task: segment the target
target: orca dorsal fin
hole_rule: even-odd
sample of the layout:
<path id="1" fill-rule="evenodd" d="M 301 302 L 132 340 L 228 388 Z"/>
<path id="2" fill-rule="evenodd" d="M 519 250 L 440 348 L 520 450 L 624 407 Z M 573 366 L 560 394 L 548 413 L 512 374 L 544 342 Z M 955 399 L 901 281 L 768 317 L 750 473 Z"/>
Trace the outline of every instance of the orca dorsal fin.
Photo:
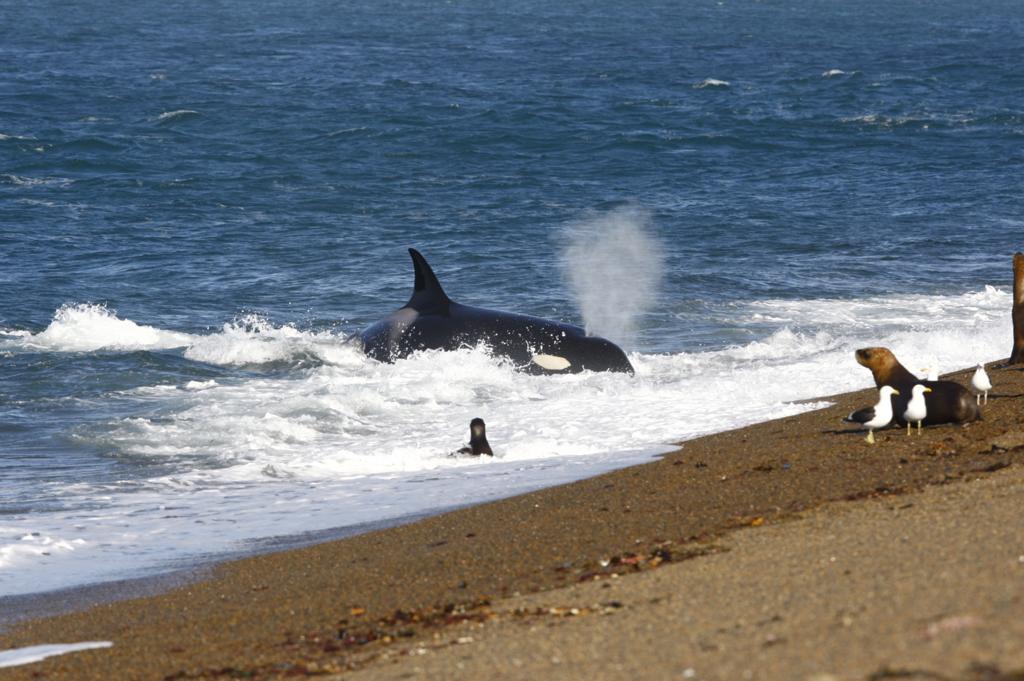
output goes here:
<path id="1" fill-rule="evenodd" d="M 415 277 L 413 293 L 405 307 L 409 307 L 421 312 L 447 313 L 451 301 L 445 293 L 432 269 L 423 256 L 415 249 L 409 247 L 409 252 L 413 261 Z"/>

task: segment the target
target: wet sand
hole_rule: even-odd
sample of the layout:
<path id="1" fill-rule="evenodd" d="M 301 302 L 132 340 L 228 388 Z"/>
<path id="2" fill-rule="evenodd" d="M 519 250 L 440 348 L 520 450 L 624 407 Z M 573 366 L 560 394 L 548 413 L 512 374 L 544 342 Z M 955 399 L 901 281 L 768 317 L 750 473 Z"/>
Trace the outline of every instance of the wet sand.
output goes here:
<path id="1" fill-rule="evenodd" d="M 875 401 L 874 390 L 836 396 L 831 408 L 695 440 L 656 462 L 339 541 L 225 563 L 205 579 L 158 595 L 110 603 L 75 613 L 20 623 L 0 637 L 0 647 L 111 639 L 113 648 L 74 654 L 0 672 L 0 678 L 102 679 L 281 678 L 313 674 L 382 678 L 622 678 L 648 672 L 652 678 L 1013 679 L 1024 673 L 1024 564 L 1024 523 L 1021 519 L 1024 451 L 1024 371 L 989 369 L 996 387 L 982 423 L 928 428 L 919 438 L 894 428 L 878 434 L 872 447 L 838 421 L 844 414 Z"/>
<path id="2" fill-rule="evenodd" d="M 217 565 L 246 557 L 318 544 L 413 522 L 435 514 L 415 514 L 332 529 L 312 531 L 301 535 L 264 538 L 254 543 L 254 547 L 235 553 L 219 554 L 204 560 L 200 558 L 158 575 L 105 582 L 40 593 L 0 597 L 0 636 L 17 622 L 63 614 L 113 602 L 163 593 L 175 587 L 188 585 L 207 577 Z M 453 505 L 448 511 L 464 505 Z"/>

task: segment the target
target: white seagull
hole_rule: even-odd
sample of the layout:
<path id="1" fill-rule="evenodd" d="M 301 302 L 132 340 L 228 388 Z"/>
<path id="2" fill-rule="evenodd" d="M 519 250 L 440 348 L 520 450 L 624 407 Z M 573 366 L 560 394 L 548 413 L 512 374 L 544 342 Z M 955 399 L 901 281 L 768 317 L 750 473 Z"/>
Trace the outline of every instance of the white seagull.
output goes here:
<path id="1" fill-rule="evenodd" d="M 907 422 L 907 435 L 911 435 L 911 423 L 916 423 L 918 434 L 920 434 L 922 422 L 927 417 L 927 409 L 924 394 L 932 391 L 932 389 L 922 384 L 915 384 L 912 389 L 912 397 L 908 402 L 902 418 Z"/>
<path id="2" fill-rule="evenodd" d="M 885 427 L 891 423 L 893 416 L 891 395 L 899 395 L 899 391 L 889 386 L 883 386 L 879 392 L 879 401 L 875 406 L 862 409 L 852 413 L 843 419 L 845 422 L 857 423 L 869 431 L 865 441 L 873 445 L 875 441 L 872 431 Z"/>
<path id="3" fill-rule="evenodd" d="M 972 389 L 976 394 L 977 403 L 982 405 L 982 394 L 984 394 L 984 404 L 987 404 L 988 393 L 992 388 L 991 380 L 986 372 L 983 364 L 979 363 L 973 376 L 971 382 Z"/>
<path id="4" fill-rule="evenodd" d="M 935 381 L 939 380 L 939 372 L 937 368 L 933 364 L 933 366 L 922 368 L 921 371 L 925 373 L 925 380 L 930 381 Z"/>

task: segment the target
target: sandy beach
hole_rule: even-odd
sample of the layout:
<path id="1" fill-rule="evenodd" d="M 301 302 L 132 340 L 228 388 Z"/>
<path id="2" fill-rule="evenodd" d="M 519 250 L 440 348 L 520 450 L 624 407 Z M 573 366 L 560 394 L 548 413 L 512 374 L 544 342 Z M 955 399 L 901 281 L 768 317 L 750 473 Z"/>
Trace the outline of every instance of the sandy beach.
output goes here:
<path id="1" fill-rule="evenodd" d="M 113 641 L 110 649 L 80 652 L 0 672 L 0 678 L 95 679 L 283 678 L 307 675 L 353 678 L 556 678 L 859 679 L 1024 679 L 1024 471 L 1024 374 L 1019 369 L 988 369 L 996 387 L 981 423 L 927 428 L 920 437 L 896 428 L 880 432 L 873 447 L 839 420 L 853 409 L 874 402 L 874 390 L 829 397 L 833 407 L 686 442 L 679 450 L 649 464 L 334 542 L 224 563 L 201 580 L 163 593 L 18 624 L 0 636 L 0 649 L 56 642 Z M 953 377 L 966 384 L 968 372 Z"/>

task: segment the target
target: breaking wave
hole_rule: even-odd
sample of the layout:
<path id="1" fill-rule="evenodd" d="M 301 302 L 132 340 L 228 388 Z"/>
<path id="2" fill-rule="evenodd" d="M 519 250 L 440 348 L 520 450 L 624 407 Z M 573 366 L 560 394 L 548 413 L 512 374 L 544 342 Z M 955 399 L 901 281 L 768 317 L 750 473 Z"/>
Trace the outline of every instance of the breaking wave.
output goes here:
<path id="1" fill-rule="evenodd" d="M 867 345 L 888 345 L 912 369 L 936 363 L 946 371 L 1002 357 L 1010 335 L 1010 292 L 988 287 L 956 296 L 892 296 L 851 300 L 762 300 L 731 306 L 734 316 L 766 332 L 754 341 L 712 350 L 657 354 L 631 353 L 636 375 L 596 373 L 541 377 L 518 373 L 480 348 L 451 352 L 422 352 L 390 365 L 369 360 L 338 334 L 276 326 L 257 316 L 243 317 L 207 334 L 189 334 L 142 325 L 95 305 L 65 306 L 42 333 L 0 329 L 0 348 L 17 352 L 78 352 L 168 348 L 198 362 L 233 366 L 315 356 L 318 360 L 282 373 L 182 380 L 176 385 L 151 385 L 120 392 L 110 397 L 137 407 L 125 415 L 76 427 L 72 438 L 123 463 L 161 471 L 123 485 L 77 483 L 55 490 L 65 510 L 5 517 L 0 532 L 0 595 L 132 575 L 190 555 L 232 550 L 260 538 L 376 522 L 504 496 L 581 478 L 648 459 L 670 443 L 825 406 L 805 399 L 871 386 L 870 374 L 856 364 L 852 350 Z M 451 457 L 467 438 L 470 419 L 485 418 L 495 458 Z M 81 508 L 104 508 L 80 524 Z M 128 517 L 133 531 L 122 531 Z"/>
<path id="2" fill-rule="evenodd" d="M 729 88 L 732 84 L 728 81 L 712 78 L 707 78 L 693 86 L 697 89 L 714 88 Z"/>
<path id="3" fill-rule="evenodd" d="M 200 115 L 198 111 L 186 109 L 181 109 L 172 111 L 164 112 L 157 116 L 155 120 L 158 125 L 166 125 L 196 117 Z"/>

